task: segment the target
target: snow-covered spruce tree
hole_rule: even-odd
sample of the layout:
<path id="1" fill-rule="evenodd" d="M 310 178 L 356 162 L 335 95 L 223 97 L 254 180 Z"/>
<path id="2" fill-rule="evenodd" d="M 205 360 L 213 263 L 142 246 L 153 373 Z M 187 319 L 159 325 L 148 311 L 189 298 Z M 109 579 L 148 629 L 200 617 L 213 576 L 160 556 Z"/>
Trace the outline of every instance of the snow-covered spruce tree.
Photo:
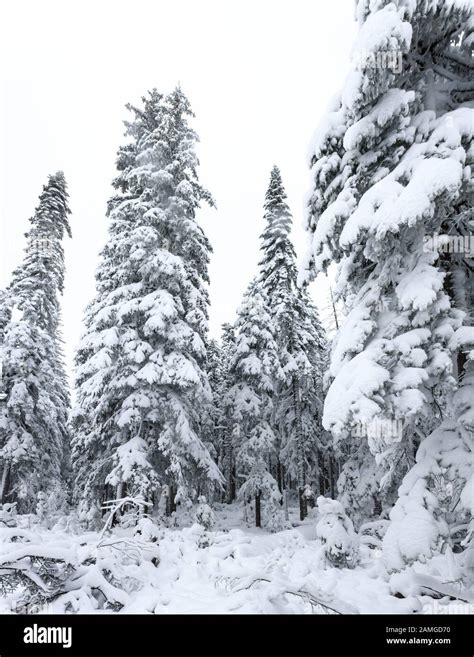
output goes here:
<path id="1" fill-rule="evenodd" d="M 198 499 L 198 505 L 196 510 L 194 520 L 199 524 L 207 531 L 211 531 L 215 523 L 215 517 L 214 513 L 212 509 L 208 504 L 205 496 L 200 496 Z"/>
<path id="2" fill-rule="evenodd" d="M 68 420 L 69 402 L 68 385 L 62 358 L 60 328 L 60 295 L 63 291 L 65 266 L 62 242 L 65 233 L 70 236 L 68 197 L 64 174 L 60 172 L 49 177 L 41 195 L 28 232 L 24 261 L 13 273 L 11 282 L 2 299 L 2 337 L 0 345 L 0 357 L 3 367 L 3 385 L 7 398 L 0 406 L 0 436 L 2 471 L 1 484 L 1 501 L 16 501 L 20 512 L 35 512 L 37 504 L 50 511 L 65 502 L 65 479 L 69 449 Z"/>
<path id="3" fill-rule="evenodd" d="M 308 482 L 319 490 L 318 450 L 323 430 L 321 423 L 322 409 L 322 385 L 326 340 L 316 309 L 305 290 L 298 287 L 297 276 L 296 255 L 290 236 L 292 217 L 286 201 L 286 195 L 279 168 L 274 165 L 265 199 L 265 226 L 262 237 L 259 283 L 265 293 L 275 334 L 281 377 L 275 376 L 273 427 L 278 439 L 278 477 L 283 485 L 290 479 L 296 483 L 298 490 L 301 520 L 307 515 L 306 498 L 303 493 Z"/>
<path id="4" fill-rule="evenodd" d="M 202 421 L 201 432 L 203 441 L 210 454 L 215 462 L 220 466 L 222 459 L 222 405 L 224 378 L 224 372 L 223 351 L 220 344 L 217 340 L 210 338 L 206 346 L 206 357 L 204 369 L 207 376 L 212 396 L 208 404 L 206 411 L 202 413 Z"/>
<path id="5" fill-rule="evenodd" d="M 274 512 L 276 504 L 281 498 L 277 483 L 271 473 L 274 469 L 277 457 L 276 437 L 272 427 L 274 378 L 278 370 L 277 348 L 269 309 L 265 297 L 258 282 L 254 280 L 247 290 L 242 304 L 238 311 L 238 317 L 235 328 L 235 345 L 231 371 L 233 384 L 227 395 L 226 403 L 233 426 L 236 475 L 237 481 L 240 485 L 237 496 L 244 501 L 255 500 L 255 526 L 260 527 L 262 523 L 261 507 L 264 502 L 264 522 L 268 521 Z"/>
<path id="6" fill-rule="evenodd" d="M 224 495 L 226 503 L 230 503 L 236 498 L 235 453 L 238 428 L 232 419 L 233 411 L 232 401 L 229 397 L 228 393 L 233 384 L 232 364 L 235 350 L 235 327 L 228 323 L 223 323 L 220 345 L 221 363 L 219 368 L 220 378 L 217 388 L 218 394 L 214 394 L 218 411 L 220 452 L 219 465 L 224 477 L 225 483 Z"/>
<path id="7" fill-rule="evenodd" d="M 129 107 L 135 118 L 125 126 L 129 142 L 118 151 L 118 175 L 113 183 L 118 193 L 109 202 L 109 235 L 96 276 L 97 294 L 85 313 L 86 330 L 77 353 L 77 406 L 73 415 L 73 462 L 75 470 L 75 493 L 83 519 L 92 521 L 105 497 L 140 496 L 157 502 L 160 488 L 169 487 L 171 507 L 176 503 L 195 498 L 220 484 L 221 476 L 198 432 L 202 424 L 201 412 L 210 402 L 210 391 L 204 368 L 207 325 L 209 243 L 196 219 L 196 212 L 202 202 L 213 204 L 211 196 L 198 182 L 195 146 L 198 138 L 187 122 L 193 115 L 188 101 L 179 87 L 166 97 L 154 90 L 143 99 L 143 108 Z"/>
<path id="8" fill-rule="evenodd" d="M 309 205 L 308 230 L 311 235 L 311 245 L 302 278 L 308 280 L 335 260 L 339 265 L 336 291 L 350 309 L 332 349 L 330 372 L 332 380 L 325 403 L 324 424 L 338 440 L 350 441 L 355 429 L 367 428 L 369 446 L 385 473 L 381 483 L 384 489 L 394 488 L 414 462 L 417 446 L 447 411 L 444 401 L 455 384 L 452 337 L 461 324 L 472 322 L 472 266 L 464 254 L 444 258 L 428 244 L 436 234 L 470 234 L 472 217 L 469 213 L 472 184 L 473 94 L 470 57 L 473 25 L 472 5 L 461 0 L 450 2 L 361 0 L 356 7 L 360 28 L 354 50 L 355 67 L 316 136 L 311 159 L 314 188 Z M 403 432 L 369 431 L 374 422 L 382 428 L 398 421 L 403 422 Z M 352 438 L 354 446 L 361 438 Z"/>

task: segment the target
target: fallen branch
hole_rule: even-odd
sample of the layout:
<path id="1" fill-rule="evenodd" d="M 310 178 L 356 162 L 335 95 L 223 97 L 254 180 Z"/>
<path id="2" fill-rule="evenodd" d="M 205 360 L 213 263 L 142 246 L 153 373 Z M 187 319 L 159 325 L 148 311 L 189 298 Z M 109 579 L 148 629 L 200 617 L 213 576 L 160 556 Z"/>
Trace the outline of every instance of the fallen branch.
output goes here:
<path id="1" fill-rule="evenodd" d="M 327 600 L 322 599 L 325 595 L 323 592 L 315 593 L 302 588 L 298 589 L 293 588 L 286 582 L 280 584 L 284 587 L 279 591 L 277 595 L 293 595 L 301 598 L 310 603 L 312 607 L 318 606 L 328 610 L 333 613 L 340 615 L 347 614 L 359 614 L 358 610 L 354 606 L 338 601 L 336 604 L 333 599 Z M 237 592 L 250 589 L 256 584 L 262 582 L 270 584 L 276 584 L 272 580 L 262 577 L 257 577 L 247 584 L 233 590 Z"/>
<path id="2" fill-rule="evenodd" d="M 419 584 L 421 588 L 435 593 L 439 597 L 443 597 L 447 596 L 451 598 L 456 599 L 469 604 L 474 604 L 474 591 L 466 589 L 459 591 L 449 582 L 443 582 L 431 576 L 422 574 L 415 574 L 415 581 Z"/>

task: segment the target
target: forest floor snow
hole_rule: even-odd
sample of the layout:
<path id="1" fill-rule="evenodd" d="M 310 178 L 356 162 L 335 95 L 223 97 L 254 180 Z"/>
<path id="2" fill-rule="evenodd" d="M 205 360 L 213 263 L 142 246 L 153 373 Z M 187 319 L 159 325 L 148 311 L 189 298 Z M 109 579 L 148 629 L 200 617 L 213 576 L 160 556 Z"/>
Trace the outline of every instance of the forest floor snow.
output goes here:
<path id="1" fill-rule="evenodd" d="M 109 613 L 114 610 L 123 613 L 185 614 L 190 613 L 246 613 L 250 614 L 295 613 L 433 613 L 435 601 L 430 597 L 413 594 L 402 597 L 394 596 L 378 550 L 362 544 L 360 564 L 354 569 L 335 568 L 326 562 L 323 546 L 316 537 L 314 518 L 308 518 L 301 524 L 296 518 L 296 508 L 291 511 L 289 529 L 273 533 L 252 527 L 243 521 L 241 506 L 218 505 L 216 526 L 211 532 L 196 524 L 186 527 L 162 527 L 146 523 L 140 535 L 131 529 L 117 528 L 105 533 L 76 533 L 65 525 L 46 530 L 36 526 L 0 529 L 0 574 L 13 565 L 25 571 L 29 568 L 33 571 L 32 578 L 41 577 L 41 587 L 46 583 L 49 590 L 57 586 L 57 593 L 49 596 L 47 604 L 39 595 L 33 613 Z M 0 612 L 23 611 L 31 601 L 27 588 L 20 586 L 4 587 L 0 600 Z M 70 564 L 68 571 L 48 580 L 35 565 L 44 557 Z"/>

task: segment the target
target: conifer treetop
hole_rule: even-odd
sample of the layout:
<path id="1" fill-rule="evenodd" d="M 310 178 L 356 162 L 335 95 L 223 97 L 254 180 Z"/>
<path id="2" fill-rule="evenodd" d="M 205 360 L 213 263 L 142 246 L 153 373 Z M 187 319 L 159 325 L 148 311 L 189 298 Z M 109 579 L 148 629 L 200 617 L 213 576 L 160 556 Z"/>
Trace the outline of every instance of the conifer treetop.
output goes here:
<path id="1" fill-rule="evenodd" d="M 70 210 L 68 202 L 69 197 L 64 173 L 60 171 L 48 177 L 48 181 L 44 187 L 34 214 L 30 219 L 31 228 L 26 235 L 27 240 L 24 261 L 13 273 L 9 291 L 11 300 L 23 313 L 23 317 L 52 334 L 58 331 L 60 316 L 59 294 L 63 293 L 65 272 L 64 251 L 62 243 L 65 234 L 72 237 L 69 221 Z"/>

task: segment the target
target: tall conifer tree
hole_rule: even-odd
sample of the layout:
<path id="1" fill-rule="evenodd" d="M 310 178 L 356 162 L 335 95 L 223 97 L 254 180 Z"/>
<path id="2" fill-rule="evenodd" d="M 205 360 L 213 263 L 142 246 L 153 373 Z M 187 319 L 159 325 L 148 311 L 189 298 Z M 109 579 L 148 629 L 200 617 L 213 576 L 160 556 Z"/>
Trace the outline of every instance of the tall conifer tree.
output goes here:
<path id="1" fill-rule="evenodd" d="M 6 398 L 0 405 L 0 437 L 2 468 L 1 489 L 2 501 L 16 501 L 20 511 L 35 511 L 39 493 L 42 493 L 42 504 L 52 509 L 64 501 L 66 460 L 69 450 L 68 418 L 69 402 L 68 386 L 62 358 L 60 328 L 60 295 L 63 291 L 65 268 L 62 241 L 65 233 L 70 236 L 68 197 L 64 175 L 60 172 L 49 177 L 30 223 L 24 261 L 13 273 L 11 283 L 2 298 L 0 358 L 2 362 L 2 391 Z"/>
<path id="2" fill-rule="evenodd" d="M 151 500 L 163 485 L 170 488 L 173 503 L 193 499 L 220 484 L 221 476 L 199 434 L 202 424 L 201 411 L 210 402 L 210 391 L 205 370 L 208 295 L 207 288 L 210 245 L 195 215 L 202 202 L 213 204 L 210 194 L 198 182 L 195 146 L 198 138 L 188 123 L 192 115 L 189 101 L 178 87 L 166 97 L 154 90 L 143 99 L 143 108 L 129 107 L 135 118 L 125 126 L 129 142 L 118 151 L 118 177 L 113 181 L 117 192 L 108 203 L 109 235 L 97 274 L 97 294 L 86 312 L 86 331 L 77 353 L 77 407 L 74 414 L 73 460 L 76 471 L 75 493 L 85 518 L 93 519 L 104 496 L 140 495 Z"/>
<path id="3" fill-rule="evenodd" d="M 292 218 L 286 199 L 286 194 L 279 169 L 275 166 L 272 171 L 265 199 L 265 226 L 262 237 L 259 283 L 265 292 L 274 329 L 281 377 L 275 377 L 273 423 L 278 436 L 279 450 L 278 466 L 280 483 L 290 477 L 297 483 L 301 520 L 306 516 L 305 486 L 310 483 L 319 489 L 318 453 L 322 440 L 322 380 L 325 362 L 326 340 L 315 306 L 311 303 L 308 293 L 298 287 L 297 280 L 296 254 L 290 237 Z"/>

